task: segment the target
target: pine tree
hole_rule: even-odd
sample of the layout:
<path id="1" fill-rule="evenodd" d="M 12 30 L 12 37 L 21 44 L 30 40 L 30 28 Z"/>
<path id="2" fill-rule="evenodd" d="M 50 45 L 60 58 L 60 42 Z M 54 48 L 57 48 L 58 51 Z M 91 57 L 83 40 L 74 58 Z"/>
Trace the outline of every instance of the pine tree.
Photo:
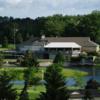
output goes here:
<path id="1" fill-rule="evenodd" d="M 56 55 L 54 60 L 53 63 L 62 64 L 64 63 L 65 59 L 64 54 L 63 56 L 62 52 L 58 52 L 57 55 Z"/>
<path id="2" fill-rule="evenodd" d="M 1 52 L 0 53 L 0 67 L 2 67 L 3 63 L 3 56 Z"/>
<path id="3" fill-rule="evenodd" d="M 16 91 L 13 87 L 13 84 L 11 84 L 12 77 L 8 76 L 7 73 L 8 72 L 2 72 L 0 75 L 0 100 L 16 100 L 17 96 L 17 92 Z"/>
<path id="4" fill-rule="evenodd" d="M 28 89 L 29 81 L 31 68 L 29 68 L 25 70 L 24 73 L 24 79 L 25 83 L 24 81 L 24 87 L 22 91 L 21 92 L 19 100 L 29 100 L 29 96 L 27 91 Z"/>
<path id="5" fill-rule="evenodd" d="M 29 100 L 29 96 L 27 91 L 28 89 L 28 80 L 25 80 L 24 87 L 22 91 L 21 92 L 19 100 Z"/>
<path id="6" fill-rule="evenodd" d="M 18 43 L 22 43 L 23 42 L 23 38 L 21 34 L 22 33 L 18 33 L 16 37 L 17 44 Z"/>
<path id="7" fill-rule="evenodd" d="M 25 83 L 24 81 L 24 87 L 22 91 L 21 90 L 20 99 L 18 100 L 29 100 L 28 89 L 29 86 L 33 84 L 29 84 L 32 82 L 30 81 L 35 81 L 31 79 L 35 78 L 34 77 L 34 74 L 36 71 L 37 70 L 31 67 L 28 67 L 24 72 L 24 79 Z"/>
<path id="8" fill-rule="evenodd" d="M 6 48 L 7 46 L 8 48 L 8 38 L 5 36 L 3 40 L 2 47 Z"/>
<path id="9" fill-rule="evenodd" d="M 32 55 L 34 54 L 30 51 L 27 51 L 24 57 L 22 64 L 22 66 L 29 67 L 33 67 L 33 66 L 37 67 L 38 66 L 38 62 L 35 56 L 36 55 Z"/>
<path id="10" fill-rule="evenodd" d="M 61 73 L 61 67 L 58 66 L 60 65 L 55 64 L 47 68 L 45 75 L 44 73 L 44 78 L 46 82 L 45 87 L 46 85 L 46 92 L 41 94 L 40 96 L 41 97 L 36 100 L 67 100 L 68 98 L 68 94 L 65 84 L 64 78 Z"/>

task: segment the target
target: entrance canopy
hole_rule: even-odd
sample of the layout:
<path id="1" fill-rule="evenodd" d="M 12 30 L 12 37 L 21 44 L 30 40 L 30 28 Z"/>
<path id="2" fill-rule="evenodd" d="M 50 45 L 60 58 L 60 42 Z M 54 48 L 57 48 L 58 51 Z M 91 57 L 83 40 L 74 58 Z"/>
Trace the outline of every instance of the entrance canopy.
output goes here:
<path id="1" fill-rule="evenodd" d="M 52 43 L 48 43 L 48 44 L 43 47 L 45 48 L 81 48 L 81 46 L 74 42 L 50 42 Z"/>

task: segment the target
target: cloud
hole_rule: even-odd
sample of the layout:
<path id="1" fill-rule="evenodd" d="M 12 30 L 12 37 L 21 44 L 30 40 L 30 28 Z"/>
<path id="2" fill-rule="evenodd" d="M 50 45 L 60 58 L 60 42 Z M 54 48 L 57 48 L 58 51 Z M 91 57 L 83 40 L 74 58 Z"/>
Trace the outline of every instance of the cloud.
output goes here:
<path id="1" fill-rule="evenodd" d="M 0 7 L 0 11 L 3 11 L 3 7 Z"/>
<path id="2" fill-rule="evenodd" d="M 30 6 L 30 4 L 31 4 L 33 0 L 6 0 L 6 4 L 8 5 L 9 9 L 10 7 L 20 9 L 20 8 L 23 9 L 26 7 Z"/>
<path id="3" fill-rule="evenodd" d="M 40 16 L 46 16 L 56 14 L 65 14 L 63 15 L 68 14 L 72 15 L 79 14 L 85 14 L 89 13 L 93 10 L 100 10 L 100 0 L 0 0 L 0 6 L 1 10 L 0 11 L 1 15 L 11 16 L 18 17 L 30 17 L 34 18 Z"/>
<path id="4" fill-rule="evenodd" d="M 37 11 L 39 14 L 39 15 L 44 16 L 42 15 L 47 15 L 58 14 L 56 13 L 61 14 L 65 14 L 63 15 L 67 14 L 71 15 L 75 14 L 73 15 L 80 14 L 85 14 L 89 13 L 93 10 L 100 10 L 100 5 L 99 7 L 100 1 L 100 0 L 36 0 L 36 1 L 34 0 L 35 2 L 33 5 L 35 4 L 34 8 L 35 10 L 34 9 L 35 13 L 34 16 L 35 16 L 37 15 L 38 17 Z"/>
<path id="5" fill-rule="evenodd" d="M 6 4 L 7 3 L 11 5 L 15 5 L 19 4 L 22 0 L 6 0 Z"/>

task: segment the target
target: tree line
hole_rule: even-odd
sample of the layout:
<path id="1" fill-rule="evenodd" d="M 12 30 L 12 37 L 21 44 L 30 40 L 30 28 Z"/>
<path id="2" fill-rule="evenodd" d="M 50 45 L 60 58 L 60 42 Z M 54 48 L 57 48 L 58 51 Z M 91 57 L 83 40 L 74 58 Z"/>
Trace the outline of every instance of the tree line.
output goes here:
<path id="1" fill-rule="evenodd" d="M 63 36 L 61 37 L 68 36 L 72 37 L 76 36 L 80 36 L 84 37 L 88 36 L 91 37 L 92 40 L 97 42 L 100 43 L 100 26 L 99 28 L 100 22 L 100 11 L 94 11 L 90 14 L 84 15 L 76 15 L 78 16 L 72 15 L 74 16 L 64 15 L 65 16 L 58 14 L 52 16 L 44 17 L 39 17 L 35 19 L 28 18 L 20 18 L 6 17 L 8 16 L 2 17 L 0 15 L 0 42 L 2 43 L 6 42 L 13 43 L 15 36 L 16 43 L 20 43 L 27 40 L 31 37 L 33 36 L 36 37 L 40 37 L 43 33 L 46 36 Z"/>

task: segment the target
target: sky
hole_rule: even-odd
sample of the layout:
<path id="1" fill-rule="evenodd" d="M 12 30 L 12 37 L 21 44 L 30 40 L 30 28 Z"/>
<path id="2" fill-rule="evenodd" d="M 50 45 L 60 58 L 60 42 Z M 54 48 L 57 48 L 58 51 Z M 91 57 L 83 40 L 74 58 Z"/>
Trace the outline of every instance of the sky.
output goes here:
<path id="1" fill-rule="evenodd" d="M 9 16 L 9 17 L 11 16 L 17 18 L 15 17 L 19 18 L 17 17 L 23 18 L 27 17 L 34 18 L 44 16 L 50 16 L 56 14 L 71 15 L 75 15 L 79 14 L 81 15 L 90 13 L 94 10 L 100 10 L 100 0 L 0 0 L 0 16 Z"/>

